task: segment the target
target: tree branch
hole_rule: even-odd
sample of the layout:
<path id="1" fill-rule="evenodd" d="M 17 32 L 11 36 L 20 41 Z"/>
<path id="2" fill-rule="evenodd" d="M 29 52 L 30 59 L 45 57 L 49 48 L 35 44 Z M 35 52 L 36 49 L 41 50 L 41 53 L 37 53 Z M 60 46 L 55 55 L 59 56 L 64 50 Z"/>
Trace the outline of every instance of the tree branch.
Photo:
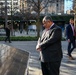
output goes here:
<path id="1" fill-rule="evenodd" d="M 53 2 L 52 3 L 54 2 L 51 0 L 47 0 L 47 2 L 44 1 L 43 5 L 45 3 L 46 3 L 45 6 L 44 6 L 40 9 L 40 13 L 44 8 L 46 8 L 48 4 L 49 3 Z M 41 4 L 41 5 L 42 5 L 43 4 Z"/>

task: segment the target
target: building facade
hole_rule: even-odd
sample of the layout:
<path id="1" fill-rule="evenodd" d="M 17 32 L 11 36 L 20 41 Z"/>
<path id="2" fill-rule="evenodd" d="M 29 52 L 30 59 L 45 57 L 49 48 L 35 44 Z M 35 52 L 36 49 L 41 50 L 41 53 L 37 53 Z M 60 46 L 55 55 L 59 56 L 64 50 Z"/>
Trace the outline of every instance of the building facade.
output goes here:
<path id="1" fill-rule="evenodd" d="M 27 8 L 28 8 L 27 5 L 27 0 L 20 0 L 20 12 L 21 12 L 25 13 Z"/>
<path id="2" fill-rule="evenodd" d="M 27 11 L 32 12 L 33 11 L 32 9 L 33 9 L 34 6 L 34 9 L 36 9 L 35 6 L 33 2 L 31 2 L 32 0 L 7 0 L 7 13 L 8 13 L 8 15 L 11 15 L 11 12 L 14 14 L 14 13 L 17 13 L 18 12 L 26 13 Z M 47 4 L 47 6 L 41 11 L 42 14 L 63 14 L 64 13 L 64 0 L 50 0 L 50 2 Z M 3 15 L 5 11 L 5 0 L 0 0 L 0 15 Z M 40 7 L 45 6 L 45 3 L 47 0 L 42 0 L 41 4 L 40 4 L 41 6 Z M 37 2 L 38 0 L 34 0 L 35 2 Z M 41 0 L 39 0 L 40 2 Z M 33 7 L 32 7 L 33 4 Z M 37 4 L 37 3 L 36 3 Z"/>
<path id="3" fill-rule="evenodd" d="M 73 10 L 76 6 L 76 0 L 73 0 Z"/>
<path id="4" fill-rule="evenodd" d="M 15 12 L 19 11 L 20 5 L 20 0 L 7 0 L 7 14 L 10 15 L 11 15 L 11 11 L 13 13 L 17 13 Z M 3 15 L 5 12 L 5 0 L 0 0 L 0 15 Z"/>
<path id="5" fill-rule="evenodd" d="M 50 14 L 63 14 L 64 13 L 64 0 L 50 0 L 47 5 L 46 5 L 47 2 L 47 0 L 42 0 L 42 1 L 40 0 L 39 1 L 41 1 L 40 4 L 41 6 L 40 7 L 42 7 L 46 5 L 46 7 L 41 11 L 42 14 L 48 14 L 49 12 Z M 28 5 L 28 7 L 30 7 L 31 8 L 32 7 L 32 4 L 35 7 L 38 4 L 38 0 L 34 0 L 36 2 L 33 4 L 32 0 L 27 0 L 27 5 Z M 35 5 L 34 5 L 35 4 Z"/>
<path id="6" fill-rule="evenodd" d="M 56 14 L 63 14 L 64 12 L 64 0 L 55 0 L 51 1 L 49 4 L 48 2 L 48 6 L 44 9 L 45 13 Z"/>

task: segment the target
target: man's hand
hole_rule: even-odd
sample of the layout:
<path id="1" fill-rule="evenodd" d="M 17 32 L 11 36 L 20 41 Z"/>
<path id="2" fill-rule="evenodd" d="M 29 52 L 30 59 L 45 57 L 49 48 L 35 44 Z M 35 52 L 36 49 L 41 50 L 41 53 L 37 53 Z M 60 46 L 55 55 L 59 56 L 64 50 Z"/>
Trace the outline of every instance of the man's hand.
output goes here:
<path id="1" fill-rule="evenodd" d="M 39 42 L 36 47 L 36 49 L 37 51 L 41 51 L 41 48 Z"/>
<path id="2" fill-rule="evenodd" d="M 41 51 L 41 48 L 37 48 L 37 51 Z"/>

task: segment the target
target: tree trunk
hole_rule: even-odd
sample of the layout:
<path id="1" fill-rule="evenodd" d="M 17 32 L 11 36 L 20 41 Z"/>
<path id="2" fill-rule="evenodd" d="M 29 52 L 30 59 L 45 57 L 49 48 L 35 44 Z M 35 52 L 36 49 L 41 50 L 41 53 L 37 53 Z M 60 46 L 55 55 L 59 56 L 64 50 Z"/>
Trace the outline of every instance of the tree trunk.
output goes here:
<path id="1" fill-rule="evenodd" d="M 11 20 L 10 28 L 11 30 L 11 36 L 15 36 L 12 34 L 14 33 L 13 30 L 13 21 Z"/>
<path id="2" fill-rule="evenodd" d="M 26 32 L 28 36 L 28 22 L 26 26 Z"/>
<path id="3" fill-rule="evenodd" d="M 37 21 L 37 37 L 40 37 L 40 12 L 38 12 Z"/>

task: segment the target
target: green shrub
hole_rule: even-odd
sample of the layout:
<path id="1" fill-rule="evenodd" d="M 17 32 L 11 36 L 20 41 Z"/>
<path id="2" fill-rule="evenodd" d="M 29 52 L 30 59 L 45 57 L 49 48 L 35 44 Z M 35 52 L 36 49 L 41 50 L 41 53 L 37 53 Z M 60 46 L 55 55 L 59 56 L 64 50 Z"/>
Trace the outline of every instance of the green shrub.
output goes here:
<path id="1" fill-rule="evenodd" d="M 33 37 L 29 36 L 25 37 L 26 36 L 19 36 L 17 37 L 11 37 L 11 40 L 14 41 L 37 41 L 39 39 L 37 37 Z M 4 41 L 5 39 L 5 37 L 0 37 L 0 41 Z M 67 39 L 63 38 L 62 37 L 62 41 L 65 41 Z"/>
<path id="2" fill-rule="evenodd" d="M 19 37 L 11 37 L 11 40 L 14 41 L 37 41 L 39 39 L 36 37 L 29 37 L 31 36 L 26 37 L 22 36 L 17 36 Z M 5 37 L 0 37 L 0 41 L 4 41 L 5 39 Z"/>

